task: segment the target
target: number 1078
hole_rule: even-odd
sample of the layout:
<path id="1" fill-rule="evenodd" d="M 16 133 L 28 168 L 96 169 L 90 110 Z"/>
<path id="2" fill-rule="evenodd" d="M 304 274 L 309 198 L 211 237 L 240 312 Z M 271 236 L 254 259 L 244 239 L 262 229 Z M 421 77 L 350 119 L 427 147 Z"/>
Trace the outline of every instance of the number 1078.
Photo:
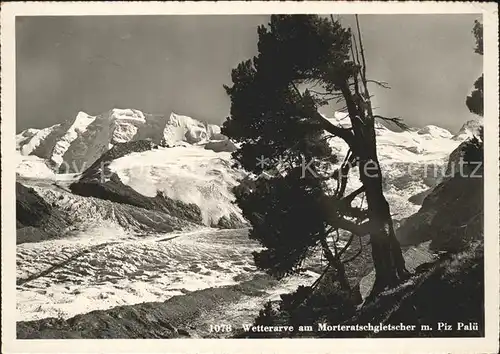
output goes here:
<path id="1" fill-rule="evenodd" d="M 231 332 L 232 330 L 232 326 L 230 325 L 210 325 L 209 328 L 210 332 L 220 333 L 223 332 Z"/>

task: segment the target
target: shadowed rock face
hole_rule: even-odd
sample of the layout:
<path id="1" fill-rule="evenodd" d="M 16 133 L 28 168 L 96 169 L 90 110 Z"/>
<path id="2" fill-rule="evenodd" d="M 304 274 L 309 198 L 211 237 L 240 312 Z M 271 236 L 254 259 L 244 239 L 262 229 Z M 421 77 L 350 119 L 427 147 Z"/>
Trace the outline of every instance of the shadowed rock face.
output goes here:
<path id="1" fill-rule="evenodd" d="M 119 203 L 131 205 L 150 210 L 162 212 L 189 221 L 199 224 L 202 224 L 201 210 L 197 205 L 184 203 L 159 194 L 154 197 L 148 197 L 141 194 L 130 187 L 122 183 L 120 179 L 116 174 L 111 172 L 108 167 L 109 162 L 133 152 L 140 152 L 150 150 L 158 146 L 150 141 L 133 141 L 124 143 L 118 144 L 99 158 L 92 166 L 83 173 L 79 181 L 70 185 L 70 190 L 76 194 L 87 197 L 94 197 Z"/>
<path id="2" fill-rule="evenodd" d="M 453 150 L 450 154 L 443 174 L 438 174 L 434 180 L 429 184 L 430 188 L 414 195 L 409 198 L 408 200 L 413 203 L 418 205 L 422 205 L 426 197 L 431 194 L 434 189 L 438 184 L 448 180 L 453 177 L 460 172 L 460 162 L 463 156 L 465 147 L 467 146 L 467 141 L 461 143 L 458 147 Z"/>
<path id="3" fill-rule="evenodd" d="M 456 251 L 461 249 L 471 241 L 483 237 L 484 183 L 483 178 L 462 177 L 458 175 L 439 184 L 432 191 L 425 199 L 419 211 L 405 220 L 397 231 L 397 236 L 402 246 L 414 245 L 431 239 L 431 250 Z"/>
<path id="4" fill-rule="evenodd" d="M 291 297 L 297 300 L 301 298 L 298 293 L 282 296 L 282 301 L 275 303 L 267 303 L 273 306 L 262 309 L 255 323 L 261 325 L 288 325 L 299 319 L 298 325 L 303 325 L 304 319 L 315 328 L 319 328 L 318 324 L 354 326 L 371 324 L 372 330 L 333 330 L 296 332 L 291 335 L 287 333 L 244 332 L 236 334 L 237 338 L 327 337 L 334 338 L 357 338 L 378 337 L 401 338 L 424 337 L 484 337 L 484 248 L 482 242 L 474 242 L 464 251 L 457 254 L 449 254 L 422 264 L 414 269 L 414 274 L 405 282 L 396 287 L 382 292 L 371 301 L 367 301 L 360 307 L 356 308 L 349 299 L 343 297 L 341 292 L 333 283 L 325 284 L 325 289 L 329 287 L 330 291 L 318 295 L 316 290 L 308 299 L 299 306 L 290 306 L 291 301 L 286 299 Z M 405 330 L 373 330 L 376 326 L 399 325 L 416 325 Z M 453 324 L 453 328 L 448 331 L 437 330 L 439 321 Z M 459 322 L 466 323 L 472 322 L 478 324 L 477 328 L 470 327 L 460 330 L 456 327 Z M 431 330 L 422 329 L 420 324 L 430 325 Z M 419 251 L 412 251 L 413 256 L 420 258 Z M 323 278 L 321 284 L 330 281 Z M 308 292 L 304 287 L 303 292 Z"/>
<path id="5" fill-rule="evenodd" d="M 65 133 L 71 124 L 68 121 L 63 123 L 55 126 L 50 132 L 31 153 L 31 155 L 34 155 L 44 159 L 50 160 L 54 148 L 57 143 Z"/>
<path id="6" fill-rule="evenodd" d="M 35 186 L 30 189 L 17 181 L 16 186 L 16 236 L 17 244 L 32 242 L 37 242 L 65 237 L 98 225 L 103 222 L 108 221 L 114 222 L 125 230 L 141 234 L 167 233 L 193 227 L 196 225 L 184 218 L 174 216 L 170 213 L 151 210 L 125 203 L 120 203 L 92 197 L 84 197 L 73 194 L 63 188 L 53 185 Z M 165 203 L 160 198 L 160 202 Z"/>
<path id="7" fill-rule="evenodd" d="M 484 173 L 482 165 L 460 165 L 467 142 L 464 142 L 450 154 L 446 173 L 441 182 L 431 189 L 414 196 L 409 199 L 415 203 L 421 202 L 422 206 L 419 211 L 403 221 L 396 233 L 402 246 L 408 246 L 431 240 L 430 248 L 434 250 L 449 251 L 456 251 L 460 250 L 473 240 L 482 238 L 484 230 L 483 224 L 484 204 Z"/>
<path id="8" fill-rule="evenodd" d="M 16 182 L 16 215 L 17 243 L 34 242 L 41 241 L 50 238 L 57 238 L 62 236 L 68 227 L 68 223 L 64 217 L 64 215 L 50 205 L 31 188 L 26 187 L 20 183 Z"/>
<path id="9" fill-rule="evenodd" d="M 222 229 L 235 229 L 242 228 L 246 226 L 238 217 L 238 216 L 233 213 L 231 213 L 229 217 L 225 216 L 222 216 L 215 227 L 221 228 Z"/>
<path id="10" fill-rule="evenodd" d="M 65 219 L 77 230 L 85 230 L 101 224 L 108 221 L 115 223 L 124 229 L 132 232 L 141 234 L 160 233 L 166 233 L 185 228 L 194 227 L 192 223 L 165 213 L 150 210 L 127 204 L 118 203 L 93 197 L 83 197 L 54 186 L 55 187 L 42 187 L 36 189 L 41 197 L 55 208 L 65 215 Z"/>
<path id="11" fill-rule="evenodd" d="M 433 188 L 431 188 L 429 189 L 424 191 L 416 194 L 412 196 L 407 200 L 417 205 L 422 205 L 423 202 L 428 195 L 432 192 Z"/>
<path id="12" fill-rule="evenodd" d="M 400 323 L 411 324 L 429 324 L 434 331 L 422 331 L 419 325 L 412 331 L 391 332 L 383 331 L 376 333 L 359 333 L 359 337 L 477 337 L 484 336 L 484 251 L 482 241 L 472 245 L 465 251 L 458 254 L 446 256 L 432 263 L 425 263 L 415 270 L 415 276 L 407 283 L 381 294 L 374 302 L 367 305 L 355 316 L 345 324 L 379 323 L 396 325 Z M 459 322 L 467 323 L 478 322 L 478 329 L 471 328 L 460 331 L 455 324 Z M 438 322 L 446 322 L 454 325 L 453 330 L 446 332 L 436 330 Z"/>

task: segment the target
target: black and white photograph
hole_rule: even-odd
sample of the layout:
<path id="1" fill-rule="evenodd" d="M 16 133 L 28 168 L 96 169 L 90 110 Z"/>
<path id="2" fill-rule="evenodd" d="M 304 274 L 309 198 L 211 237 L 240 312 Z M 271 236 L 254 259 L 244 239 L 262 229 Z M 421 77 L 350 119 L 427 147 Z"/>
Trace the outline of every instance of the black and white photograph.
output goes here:
<path id="1" fill-rule="evenodd" d="M 498 89 L 498 68 L 487 68 L 487 57 L 498 60 L 497 46 L 486 45 L 486 38 L 498 38 L 494 27 L 487 29 L 485 11 L 396 13 L 337 12 L 334 2 L 317 13 L 276 11 L 262 13 L 114 14 L 18 14 L 9 19 L 11 34 L 2 33 L 2 64 L 11 55 L 10 81 L 2 68 L 2 241 L 9 238 L 12 263 L 2 265 L 2 289 L 10 273 L 12 298 L 1 301 L 13 317 L 10 330 L 17 340 L 102 339 L 183 339 L 236 339 L 234 350 L 262 339 L 400 339 L 493 339 L 490 353 L 498 351 L 498 90 L 488 97 L 490 87 Z M 420 348 L 406 345 L 399 352 L 414 352 Z M 4 112 L 10 83 L 9 114 Z M 13 52 L 3 49 L 8 36 Z M 65 344 L 78 351 L 78 341 Z M 331 353 L 338 342 L 328 341 Z M 497 4 L 485 9 L 497 12 Z"/>

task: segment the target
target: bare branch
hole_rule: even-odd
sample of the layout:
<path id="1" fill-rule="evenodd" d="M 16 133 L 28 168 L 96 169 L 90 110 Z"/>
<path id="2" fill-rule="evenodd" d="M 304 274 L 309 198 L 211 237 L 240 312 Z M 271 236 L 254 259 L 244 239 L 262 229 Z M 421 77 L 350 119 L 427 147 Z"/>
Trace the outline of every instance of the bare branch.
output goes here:
<path id="1" fill-rule="evenodd" d="M 346 115 L 342 118 L 338 119 L 340 121 L 344 120 L 350 117 L 349 116 L 348 114 Z"/>
<path id="2" fill-rule="evenodd" d="M 329 263 L 325 268 L 321 275 L 317 278 L 311 286 L 312 289 L 315 289 L 319 284 L 321 280 L 328 271 L 329 270 L 331 265 Z"/>
<path id="3" fill-rule="evenodd" d="M 354 136 L 350 128 L 345 128 L 339 127 L 335 125 L 322 116 L 319 112 L 315 111 L 312 118 L 319 122 L 323 128 L 328 132 L 342 139 L 350 146 L 354 146 Z"/>
<path id="4" fill-rule="evenodd" d="M 343 264 L 345 264 L 350 262 L 357 258 L 362 252 L 363 251 L 363 247 L 361 238 L 359 235 L 359 241 L 360 247 L 357 253 L 355 254 L 351 257 L 347 259 L 342 261 Z"/>
<path id="5" fill-rule="evenodd" d="M 331 139 L 335 138 L 335 136 L 333 135 L 328 135 L 324 137 L 319 141 L 324 142 L 325 142 Z"/>
<path id="6" fill-rule="evenodd" d="M 355 197 L 364 192 L 365 192 L 365 186 L 361 186 L 361 187 L 351 193 L 347 196 L 340 200 L 346 203 L 348 205 L 350 205 L 352 201 L 353 201 Z"/>
<path id="7" fill-rule="evenodd" d="M 329 217 L 328 223 L 334 227 L 345 230 L 349 232 L 353 233 L 361 237 L 368 235 L 371 229 L 371 222 L 367 221 L 361 224 L 355 223 L 344 218 L 340 218 L 335 215 Z"/>
<path id="8" fill-rule="evenodd" d="M 344 184 L 340 194 L 338 196 L 339 198 L 343 197 L 345 192 L 345 188 L 347 187 L 347 182 L 348 174 L 350 170 L 353 166 L 356 161 L 357 157 L 353 152 L 349 157 L 348 161 L 345 164 L 345 165 L 341 171 L 343 175 L 341 177 L 343 178 Z"/>
<path id="9" fill-rule="evenodd" d="M 387 89 L 391 89 L 391 88 L 387 82 L 382 81 L 372 80 L 371 79 L 366 81 L 369 82 L 374 83 L 382 87 Z"/>
<path id="10" fill-rule="evenodd" d="M 374 83 L 386 89 L 391 89 L 391 88 L 387 82 L 380 81 L 369 79 L 365 81 L 368 83 Z M 358 83 L 356 82 L 354 82 L 350 84 L 350 86 L 354 86 Z M 371 97 L 373 97 L 372 95 Z"/>
<path id="11" fill-rule="evenodd" d="M 352 149 L 349 149 L 341 166 L 339 172 L 339 177 L 340 183 L 337 183 L 337 188 L 335 194 L 337 198 L 341 198 L 343 195 L 345 191 L 347 184 L 348 175 L 351 165 L 354 161 L 355 157 L 352 153 Z"/>
<path id="12" fill-rule="evenodd" d="M 351 34 L 352 40 L 353 38 L 354 47 L 356 55 L 355 59 L 353 54 L 353 57 L 354 61 L 358 66 L 362 65 L 360 63 L 359 52 L 358 50 L 356 38 L 354 34 Z"/>
<path id="13" fill-rule="evenodd" d="M 351 245 L 354 238 L 354 233 L 353 235 L 351 232 L 350 237 L 345 246 L 339 251 L 338 255 L 339 259 L 346 251 L 350 246 Z"/>
<path id="14" fill-rule="evenodd" d="M 409 128 L 407 124 L 405 123 L 404 122 L 401 117 L 386 117 L 379 115 L 375 115 L 372 117 L 379 119 L 390 122 L 394 124 L 400 128 L 404 130 L 406 130 Z"/>
<path id="15" fill-rule="evenodd" d="M 364 220 L 368 219 L 368 215 L 367 211 L 360 208 L 354 207 L 345 207 L 347 208 L 343 209 L 343 215 L 350 217 L 355 218 L 359 220 Z"/>
<path id="16" fill-rule="evenodd" d="M 319 84 L 319 80 L 315 80 L 315 81 L 311 87 L 310 88 L 310 89 L 314 88 Z"/>
<path id="17" fill-rule="evenodd" d="M 351 51 L 353 59 L 358 68 L 359 66 L 359 56 L 356 41 L 355 37 L 352 33 L 351 36 L 353 42 L 356 53 L 356 56 L 354 56 L 353 46 L 351 44 Z M 353 85 L 355 90 L 356 95 L 359 95 L 359 89 L 358 74 L 356 71 L 353 76 L 353 80 L 354 82 L 349 85 L 349 86 Z"/>
<path id="18" fill-rule="evenodd" d="M 320 243 L 327 259 L 330 265 L 334 266 L 335 267 L 338 262 L 336 260 L 334 255 L 331 251 L 327 243 L 325 238 L 321 237 L 323 238 L 320 238 Z M 335 244 L 334 242 L 334 246 L 335 248 Z"/>
<path id="19" fill-rule="evenodd" d="M 347 128 L 342 128 L 335 125 L 325 118 L 316 110 L 311 112 L 313 119 L 320 123 L 323 129 L 336 136 L 342 139 L 350 146 L 354 146 L 354 136 L 351 130 Z M 302 98 L 302 95 L 294 83 L 292 81 L 292 87 L 298 96 Z"/>
<path id="20" fill-rule="evenodd" d="M 311 89 L 307 89 L 308 91 L 313 93 L 319 95 L 325 96 L 330 95 L 334 97 L 341 97 L 343 96 L 339 93 L 323 92 L 316 91 Z"/>
<path id="21" fill-rule="evenodd" d="M 337 236 L 334 240 L 333 244 L 335 259 L 337 261 L 339 260 L 338 255 L 338 249 L 337 244 L 339 236 L 339 232 L 337 228 L 336 230 L 336 236 Z"/>
<path id="22" fill-rule="evenodd" d="M 343 95 L 340 95 L 342 96 L 338 96 L 340 97 L 336 99 L 336 102 L 337 104 L 343 101 L 345 101 L 345 99 Z"/>
<path id="23" fill-rule="evenodd" d="M 363 83 L 365 98 L 363 104 L 364 110 L 366 108 L 367 118 L 372 121 L 373 119 L 373 111 L 371 103 L 371 97 L 369 92 L 368 85 L 366 77 L 366 70 L 367 70 L 365 57 L 364 50 L 359 22 L 358 14 L 355 15 L 358 35 L 360 45 L 360 49 L 362 60 L 362 65 L 361 78 Z"/>
<path id="24" fill-rule="evenodd" d="M 366 87 L 366 62 L 364 53 L 364 49 L 362 41 L 361 33 L 358 16 L 357 13 L 355 16 L 357 29 L 360 47 L 361 56 L 362 60 L 362 78 L 363 82 L 365 85 Z"/>

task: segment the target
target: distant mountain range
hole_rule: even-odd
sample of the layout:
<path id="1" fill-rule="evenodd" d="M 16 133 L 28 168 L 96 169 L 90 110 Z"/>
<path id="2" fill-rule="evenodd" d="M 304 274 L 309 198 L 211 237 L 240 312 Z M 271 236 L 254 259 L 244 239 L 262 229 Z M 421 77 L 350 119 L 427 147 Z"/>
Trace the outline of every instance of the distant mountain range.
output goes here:
<path id="1" fill-rule="evenodd" d="M 201 123 L 193 118 L 172 113 L 166 116 L 147 114 L 134 109 L 115 109 L 96 116 L 91 116 L 83 112 L 78 113 L 74 119 L 42 129 L 27 129 L 16 136 L 17 150 L 24 156 L 36 156 L 45 160 L 50 168 L 61 173 L 81 172 L 95 161 L 105 152 L 118 143 L 140 140 L 150 140 L 155 143 L 167 146 L 173 146 L 184 143 L 193 144 L 205 143 L 211 140 L 225 140 L 226 138 L 220 134 L 220 127 L 214 125 Z"/>

